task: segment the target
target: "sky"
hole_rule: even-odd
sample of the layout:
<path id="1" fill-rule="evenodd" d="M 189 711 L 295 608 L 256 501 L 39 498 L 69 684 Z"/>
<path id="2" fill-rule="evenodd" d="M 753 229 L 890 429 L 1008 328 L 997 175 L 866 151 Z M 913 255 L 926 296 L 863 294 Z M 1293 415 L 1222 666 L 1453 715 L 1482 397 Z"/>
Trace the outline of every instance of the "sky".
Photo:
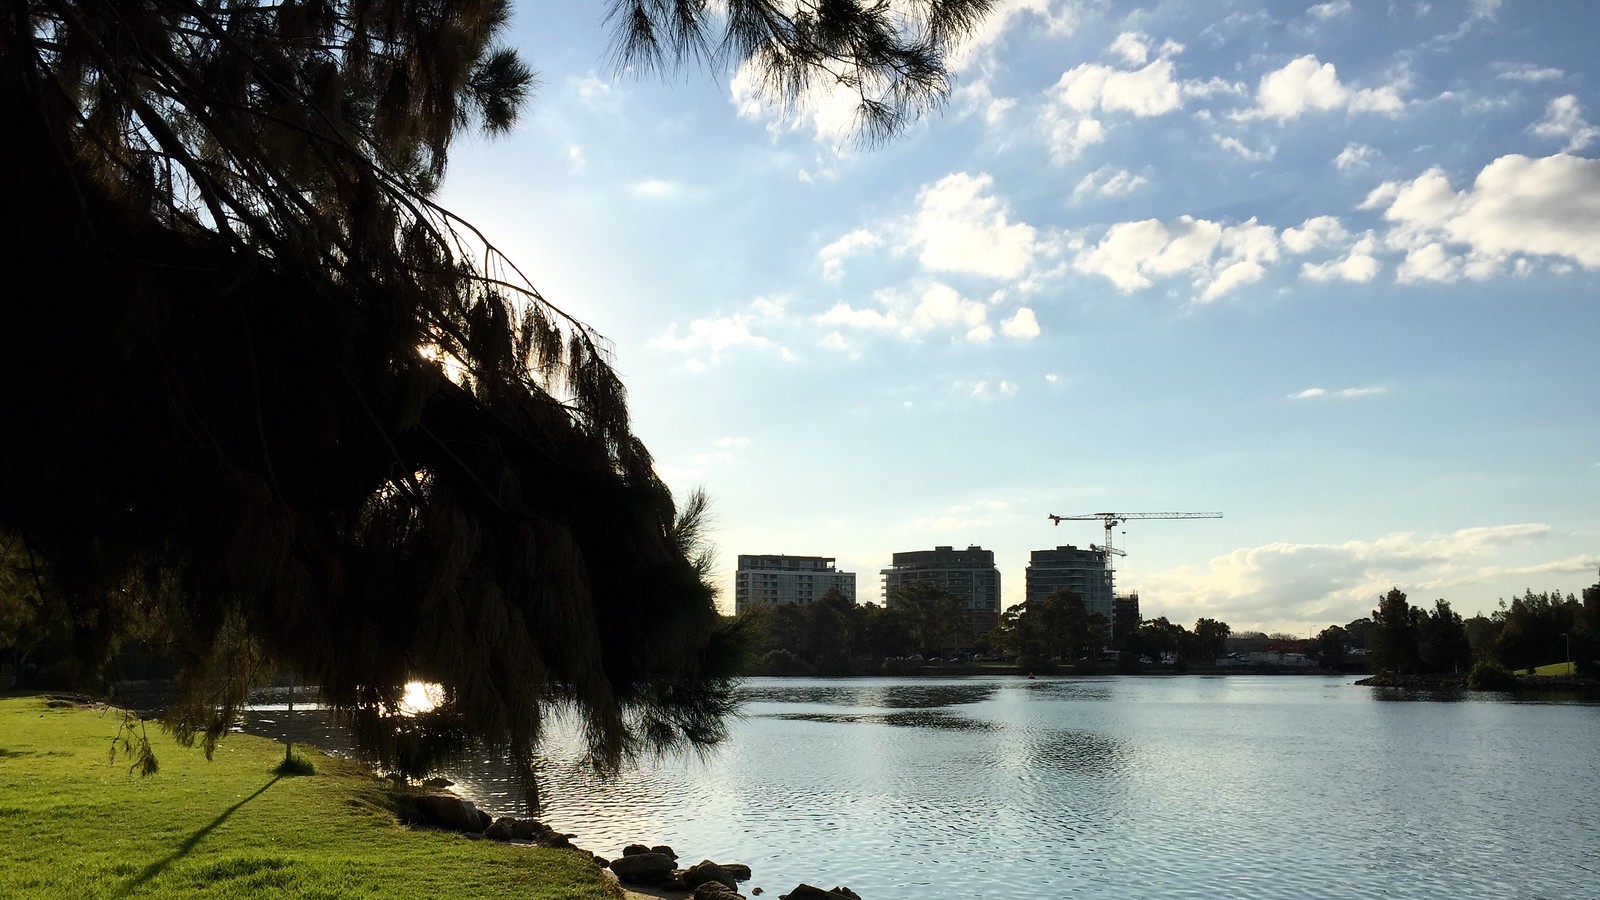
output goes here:
<path id="1" fill-rule="evenodd" d="M 1392 586 L 1421 606 L 1441 597 L 1468 616 L 1529 589 L 1577 592 L 1600 579 L 1600 398 L 1594 368 L 1600 313 L 1600 2 L 1080 2 L 1029 0 L 1001 4 L 953 61 L 954 89 L 945 106 L 888 143 L 864 148 L 848 134 L 849 104 L 824 95 L 787 117 L 760 96 L 747 72 L 695 68 L 663 78 L 615 69 L 603 2 L 519 2 L 508 40 L 539 73 L 539 88 L 511 136 L 460 140 L 440 199 L 486 232 L 552 302 L 609 339 L 639 433 L 676 494 L 703 487 L 711 497 L 724 608 L 738 554 L 826 555 L 857 575 L 858 600 L 882 602 L 880 573 L 894 552 L 975 544 L 994 551 L 1007 605 L 1021 601 L 1029 550 L 1103 542 L 1098 521 L 1050 523 L 1048 513 L 1221 511 L 1221 520 L 1132 520 L 1118 531 L 1117 591 L 1138 590 L 1144 616 L 1300 634 L 1367 615 Z"/>

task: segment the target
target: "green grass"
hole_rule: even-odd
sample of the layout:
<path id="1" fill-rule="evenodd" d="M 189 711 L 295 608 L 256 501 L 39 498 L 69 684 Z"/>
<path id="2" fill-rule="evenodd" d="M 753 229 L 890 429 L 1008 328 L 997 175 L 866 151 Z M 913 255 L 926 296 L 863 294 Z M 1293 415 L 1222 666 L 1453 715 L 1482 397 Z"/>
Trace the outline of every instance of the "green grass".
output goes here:
<path id="1" fill-rule="evenodd" d="M 1518 670 L 1518 674 L 1528 674 L 1542 676 L 1565 676 L 1576 675 L 1576 663 L 1561 662 L 1536 667 L 1531 669 Z"/>
<path id="2" fill-rule="evenodd" d="M 152 723 L 147 730 L 161 768 L 153 777 L 129 772 L 130 759 L 107 760 L 122 717 L 119 712 L 49 705 L 44 697 L 0 697 L 0 898 L 410 898 L 427 899 L 513 897 L 529 900 L 608 900 L 617 896 L 614 887 L 586 858 L 568 851 L 509 846 L 441 832 L 416 830 L 400 825 L 384 782 L 355 764 L 300 747 L 315 774 L 286 778 L 275 771 L 283 759 L 282 745 L 242 734 L 227 737 L 209 762 L 199 750 L 180 747 Z"/>

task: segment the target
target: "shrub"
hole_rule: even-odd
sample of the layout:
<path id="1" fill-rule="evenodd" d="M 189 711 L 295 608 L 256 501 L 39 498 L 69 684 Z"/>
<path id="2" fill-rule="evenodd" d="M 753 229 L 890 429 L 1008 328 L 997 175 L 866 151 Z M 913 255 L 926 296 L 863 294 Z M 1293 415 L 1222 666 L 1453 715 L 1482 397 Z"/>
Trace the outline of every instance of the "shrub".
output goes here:
<path id="1" fill-rule="evenodd" d="M 1518 682 L 1517 677 L 1504 667 L 1494 662 L 1483 661 L 1476 664 L 1469 673 L 1467 683 L 1470 689 L 1486 691 L 1508 691 L 1516 689 Z"/>

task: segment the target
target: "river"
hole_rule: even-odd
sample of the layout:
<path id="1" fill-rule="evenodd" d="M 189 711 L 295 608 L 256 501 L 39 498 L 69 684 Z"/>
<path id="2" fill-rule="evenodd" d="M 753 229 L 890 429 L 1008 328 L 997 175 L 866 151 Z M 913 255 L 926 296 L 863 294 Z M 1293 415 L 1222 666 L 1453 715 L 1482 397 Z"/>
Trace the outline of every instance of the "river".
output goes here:
<path id="1" fill-rule="evenodd" d="M 1495 695 L 1421 696 L 1356 686 L 1349 677 L 1191 677 L 754 679 L 743 685 L 744 710 L 725 744 L 707 757 L 652 760 L 608 783 L 585 773 L 570 735 L 552 739 L 541 773 L 546 821 L 602 855 L 615 855 L 626 842 L 670 843 L 687 864 L 705 858 L 748 863 L 768 895 L 801 883 L 848 885 L 869 900 L 1054 900 L 1061 897 L 1600 897 L 1600 704 L 1524 701 Z M 485 761 L 450 773 L 459 791 L 492 811 L 515 812 L 505 766 Z M 253 711 L 251 731 L 281 733 L 281 707 Z"/>

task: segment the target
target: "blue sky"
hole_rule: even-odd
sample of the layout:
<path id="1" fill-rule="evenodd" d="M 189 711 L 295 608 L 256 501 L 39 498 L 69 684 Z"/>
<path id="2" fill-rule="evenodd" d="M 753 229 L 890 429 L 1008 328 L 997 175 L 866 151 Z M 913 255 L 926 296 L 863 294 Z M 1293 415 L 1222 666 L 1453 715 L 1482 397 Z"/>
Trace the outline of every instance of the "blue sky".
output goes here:
<path id="1" fill-rule="evenodd" d="M 612 342 L 639 431 L 675 492 L 702 485 L 712 494 L 724 591 L 740 552 L 833 556 L 857 575 L 860 600 L 879 600 L 879 571 L 896 551 L 977 544 L 996 551 L 1007 603 L 1020 601 L 1029 550 L 1103 540 L 1098 522 L 1049 524 L 1046 513 L 1222 510 L 1224 520 L 1130 522 L 1120 535 L 1119 590 L 1139 589 L 1145 616 L 1302 632 L 1367 614 L 1391 585 L 1423 604 L 1441 596 L 1468 615 L 1525 589 L 1581 591 L 1600 562 L 1600 401 L 1593 372 L 1600 318 L 1600 4 L 1589 2 L 1104 3 L 1025 0 L 1002 5 L 956 61 L 956 88 L 946 107 L 887 145 L 863 150 L 840 131 L 849 109 L 826 95 L 783 118 L 736 72 L 690 70 L 663 82 L 612 70 L 602 3 L 521 2 L 510 39 L 540 73 L 541 87 L 513 136 L 457 145 L 442 200 L 488 233 L 552 302 L 594 326 Z"/>

